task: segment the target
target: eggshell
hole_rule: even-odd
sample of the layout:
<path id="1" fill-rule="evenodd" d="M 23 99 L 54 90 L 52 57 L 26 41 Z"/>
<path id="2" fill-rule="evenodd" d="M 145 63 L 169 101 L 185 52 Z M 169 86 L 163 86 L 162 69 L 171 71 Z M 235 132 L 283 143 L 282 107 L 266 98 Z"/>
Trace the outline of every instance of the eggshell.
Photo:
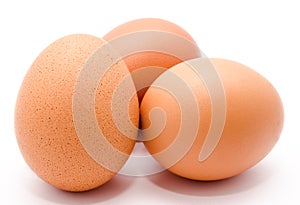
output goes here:
<path id="1" fill-rule="evenodd" d="M 185 60 L 196 58 L 201 56 L 199 49 L 189 49 L 188 47 L 189 45 L 180 46 L 175 38 L 174 40 L 170 37 L 167 41 L 159 38 L 154 40 L 160 42 L 166 47 L 174 47 L 174 54 L 180 50 L 184 50 L 186 56 L 178 56 L 164 52 L 163 50 L 149 51 L 146 48 L 136 53 L 130 54 L 123 58 L 128 67 L 129 71 L 132 73 L 132 77 L 134 81 L 138 91 L 138 95 L 140 102 L 143 97 L 148 87 L 140 87 L 141 81 L 147 81 L 148 85 L 149 85 L 163 72 L 167 69 Z M 162 32 L 167 33 L 171 36 L 171 35 L 175 35 L 184 39 L 197 47 L 196 43 L 193 39 L 184 29 L 173 23 L 165 20 L 154 18 L 143 18 L 127 22 L 115 28 L 104 36 L 103 38 L 108 41 L 112 41 L 122 36 L 127 35 L 134 33 L 141 32 Z M 147 43 L 149 44 L 153 43 L 153 39 L 146 39 Z M 141 42 L 137 39 L 135 43 L 137 44 L 141 44 L 145 43 L 145 42 Z M 144 70 L 140 70 L 144 68 Z M 146 73 L 143 75 L 142 73 Z"/>
<path id="2" fill-rule="evenodd" d="M 144 132 L 143 139 L 150 139 L 144 143 L 149 152 L 165 167 L 171 172 L 177 175 L 194 180 L 218 180 L 234 176 L 252 167 L 265 157 L 271 150 L 279 138 L 283 125 L 284 112 L 280 97 L 274 87 L 263 77 L 253 70 L 239 63 L 222 59 L 195 59 L 177 65 L 173 67 L 156 79 L 153 84 L 146 93 L 141 104 L 141 121 L 143 129 L 148 129 L 153 125 L 157 124 L 156 121 L 161 121 L 161 117 L 155 112 L 151 113 L 151 110 L 159 108 L 163 110 L 166 118 L 165 126 L 157 136 L 151 136 L 152 132 Z M 175 98 L 173 93 L 156 85 L 161 79 L 168 80 L 170 74 L 174 74 L 179 77 L 177 81 L 173 81 L 175 87 L 182 80 L 191 90 L 195 97 L 195 101 L 199 111 L 199 125 L 196 137 L 192 145 L 185 154 L 181 155 L 171 166 L 169 158 L 158 155 L 173 146 L 177 135 L 182 127 L 183 123 L 190 123 L 190 128 L 184 133 L 179 144 L 169 156 L 177 155 L 176 151 L 180 151 L 187 143 L 194 120 L 190 120 L 182 118 L 181 109 L 182 104 L 193 109 L 191 100 L 180 98 L 184 93 L 179 94 L 179 98 Z M 222 84 L 225 97 L 225 111 L 224 125 L 219 139 L 211 154 L 206 158 L 201 161 L 199 155 L 204 148 L 204 143 L 208 133 L 212 127 L 213 113 L 220 118 L 221 114 L 218 110 L 212 109 L 212 100 L 207 84 L 216 85 L 217 81 L 212 81 L 213 78 L 206 79 L 199 77 L 191 67 L 191 63 L 200 63 L 205 60 L 211 62 Z M 216 102 L 221 104 L 222 100 L 221 96 L 216 96 Z M 212 142 L 213 138 L 207 140 Z"/>
<path id="3" fill-rule="evenodd" d="M 105 167 L 89 154 L 88 151 L 100 156 L 108 158 L 112 164 L 119 168 L 126 162 L 127 157 L 120 159 L 106 152 L 106 146 L 99 144 L 95 147 L 84 147 L 75 127 L 76 121 L 84 127 L 92 126 L 80 118 L 85 112 L 84 103 L 82 113 L 75 113 L 79 118 L 75 120 L 74 115 L 73 99 L 78 76 L 86 65 L 88 60 L 92 55 L 105 41 L 93 36 L 82 34 L 76 34 L 61 38 L 50 45 L 37 57 L 25 77 L 17 99 L 15 113 L 15 131 L 20 150 L 26 162 L 38 176 L 48 183 L 60 189 L 75 192 L 90 190 L 103 184 L 112 178 L 118 170 L 111 170 Z M 108 70 L 100 81 L 96 91 L 94 108 L 98 126 L 102 129 L 103 134 L 107 141 L 118 151 L 128 156 L 134 147 L 135 140 L 127 137 L 116 126 L 112 117 L 111 104 L 114 91 L 125 76 L 129 74 L 125 63 L 119 61 Z M 139 118 L 139 108 L 137 96 L 127 100 L 122 96 L 117 96 L 117 106 L 126 103 L 131 121 L 137 127 Z M 120 114 L 125 110 L 118 110 L 121 123 L 129 120 Z M 96 137 L 87 139 L 92 144 L 97 142 Z M 89 85 L 92 73 L 86 79 L 85 84 Z M 132 130 L 132 136 L 137 135 L 136 130 Z M 106 60 L 110 58 L 109 54 Z"/>

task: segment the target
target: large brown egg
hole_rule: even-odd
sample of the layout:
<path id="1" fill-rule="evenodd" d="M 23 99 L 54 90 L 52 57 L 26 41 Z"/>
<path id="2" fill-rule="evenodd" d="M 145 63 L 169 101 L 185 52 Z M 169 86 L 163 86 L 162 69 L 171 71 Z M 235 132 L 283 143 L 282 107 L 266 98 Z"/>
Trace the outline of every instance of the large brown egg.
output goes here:
<path id="1" fill-rule="evenodd" d="M 97 37 L 81 34 L 64 37 L 54 42 L 41 53 L 34 62 L 25 77 L 17 99 L 15 113 L 15 132 L 20 149 L 26 162 L 37 175 L 48 183 L 60 189 L 78 192 L 92 189 L 103 184 L 112 178 L 125 163 L 134 146 L 139 115 L 139 106 L 137 96 L 129 97 L 123 93 L 129 92 L 134 93 L 134 83 L 127 78 L 127 83 L 121 83 L 126 76 L 130 75 L 124 61 L 112 62 L 113 54 L 106 48 L 98 49 L 106 43 Z M 105 66 L 111 64 L 105 73 Z M 119 107 L 125 107 L 125 110 L 120 110 Z M 128 129 L 122 132 L 119 128 Z M 118 90 L 124 92 L 116 92 Z M 125 115 L 122 113 L 130 113 Z"/>
<path id="2" fill-rule="evenodd" d="M 282 129 L 284 113 L 280 97 L 269 81 L 253 70 L 239 63 L 227 60 L 202 58 L 188 61 L 174 66 L 157 78 L 146 93 L 141 104 L 141 120 L 144 130 L 143 135 L 145 146 L 160 164 L 176 175 L 195 180 L 218 180 L 234 176 L 252 167 L 264 158 L 271 150 L 279 138 Z"/>
<path id="3" fill-rule="evenodd" d="M 131 47 L 140 46 L 140 48 L 133 53 L 129 53 L 123 58 L 128 67 L 138 91 L 139 100 L 141 101 L 148 86 L 162 73 L 167 69 L 183 61 L 195 58 L 200 57 L 200 51 L 195 42 L 188 32 L 179 26 L 171 22 L 162 19 L 152 18 L 143 18 L 130 21 L 115 28 L 103 37 L 107 41 L 111 42 L 113 46 L 117 44 L 121 44 L 123 45 L 129 42 L 125 47 Z M 126 36 L 134 36 L 134 38 L 126 38 Z M 159 43 L 161 47 L 154 45 Z M 122 41 L 119 43 L 115 43 L 118 41 Z M 121 50 L 119 47 L 117 50 Z"/>

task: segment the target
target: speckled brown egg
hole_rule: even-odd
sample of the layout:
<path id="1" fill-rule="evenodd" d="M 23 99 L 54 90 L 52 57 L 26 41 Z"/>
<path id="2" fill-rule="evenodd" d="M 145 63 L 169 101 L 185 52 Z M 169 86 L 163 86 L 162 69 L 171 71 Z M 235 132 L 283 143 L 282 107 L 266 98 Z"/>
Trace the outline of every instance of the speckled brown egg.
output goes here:
<path id="1" fill-rule="evenodd" d="M 126 95 L 114 96 L 114 93 L 120 83 L 129 73 L 125 64 L 121 61 L 113 64 L 97 83 L 96 88 L 89 93 L 88 89 L 92 82 L 99 79 L 93 79 L 93 74 L 101 69 L 101 64 L 112 59 L 109 52 L 100 62 L 95 54 L 99 47 L 105 43 L 102 39 L 93 36 L 81 34 L 76 34 L 61 38 L 50 45 L 35 60 L 25 77 L 17 99 L 15 113 L 15 131 L 20 150 L 26 162 L 37 175 L 48 183 L 59 189 L 76 192 L 89 190 L 97 187 L 107 182 L 113 177 L 126 161 L 134 146 L 137 132 L 135 128 L 138 124 L 139 111 L 137 95 L 128 99 Z M 129 122 L 135 126 L 127 126 L 127 132 L 132 136 L 126 136 L 118 127 L 112 114 L 112 101 L 114 97 L 116 107 L 126 104 L 129 116 L 121 115 L 125 111 L 116 109 L 115 114 L 119 123 L 125 124 Z M 82 76 L 83 68 L 91 68 L 95 70 L 83 78 L 83 89 L 77 87 L 80 75 Z M 95 126 L 92 121 L 85 120 L 89 113 L 87 111 L 92 104 L 92 110 L 95 114 Z M 91 105 L 86 99 L 85 93 L 96 94 L 89 99 L 94 99 Z M 102 142 L 97 134 L 100 129 L 104 137 Z M 74 94 L 79 95 L 78 101 L 74 101 Z M 129 89 L 128 85 L 119 89 Z M 105 161 L 101 165 L 101 160 Z M 115 152 L 110 153 L 111 149 Z"/>

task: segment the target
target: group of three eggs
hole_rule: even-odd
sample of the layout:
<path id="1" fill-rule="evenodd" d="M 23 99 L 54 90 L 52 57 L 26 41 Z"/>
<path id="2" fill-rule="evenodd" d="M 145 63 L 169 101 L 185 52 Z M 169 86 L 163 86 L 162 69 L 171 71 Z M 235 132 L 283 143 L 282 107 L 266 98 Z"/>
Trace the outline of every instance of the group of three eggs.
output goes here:
<path id="1" fill-rule="evenodd" d="M 254 166 L 268 154 L 278 140 L 283 124 L 283 109 L 280 97 L 270 82 L 253 70 L 239 63 L 222 59 L 210 59 L 203 56 L 192 37 L 184 30 L 175 24 L 164 20 L 148 18 L 128 22 L 117 27 L 102 38 L 83 34 L 68 35 L 52 43 L 37 57 L 25 77 L 18 95 L 15 112 L 15 131 L 20 150 L 26 162 L 35 173 L 46 182 L 60 189 L 75 192 L 90 190 L 99 186 L 110 180 L 122 167 L 130 155 L 137 141 L 142 141 L 149 152 L 160 164 L 174 174 L 193 180 L 217 180 L 232 177 Z"/>

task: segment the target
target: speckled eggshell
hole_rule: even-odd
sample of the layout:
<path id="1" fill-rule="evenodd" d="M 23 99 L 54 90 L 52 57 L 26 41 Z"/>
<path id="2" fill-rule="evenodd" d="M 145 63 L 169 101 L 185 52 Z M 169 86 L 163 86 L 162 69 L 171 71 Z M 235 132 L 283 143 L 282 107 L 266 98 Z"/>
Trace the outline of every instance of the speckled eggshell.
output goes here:
<path id="1" fill-rule="evenodd" d="M 199 161 L 199 154 L 203 147 L 204 141 L 211 126 L 212 112 L 216 112 L 212 108 L 210 95 L 202 78 L 198 77 L 188 64 L 184 63 L 179 64 L 169 69 L 187 83 L 193 92 L 199 109 L 200 117 L 198 133 L 195 140 L 187 153 L 179 158 L 176 163 L 171 166 L 166 168 L 174 174 L 187 178 L 195 180 L 217 180 L 232 177 L 252 167 L 264 158 L 272 149 L 279 138 L 283 125 L 284 112 L 280 97 L 274 87 L 262 76 L 253 70 L 239 63 L 222 59 L 210 59 L 218 74 L 224 89 L 226 100 L 226 115 L 224 128 L 219 142 L 209 157 L 203 161 Z M 146 93 L 141 104 L 141 121 L 143 129 L 148 128 L 151 123 L 149 119 L 149 114 L 152 109 L 158 107 L 165 111 L 166 115 L 166 125 L 160 134 L 155 138 L 144 143 L 149 152 L 154 155 L 163 151 L 172 145 L 181 125 L 181 112 L 178 101 L 166 90 L 155 87 L 150 87 Z M 156 158 L 164 167 L 168 159 L 160 158 Z M 183 103 L 188 105 L 191 103 L 183 99 Z M 157 80 L 161 78 L 165 73 L 164 72 Z M 186 144 L 183 140 L 181 144 Z M 155 119 L 154 115 L 151 119 Z M 145 137 L 150 137 L 145 134 Z"/>
<path id="2" fill-rule="evenodd" d="M 72 99 L 76 80 L 83 66 L 92 53 L 103 44 L 104 41 L 96 37 L 83 34 L 76 34 L 64 37 L 56 41 L 46 48 L 36 59 L 25 77 L 17 99 L 15 113 L 15 131 L 20 150 L 26 162 L 37 175 L 48 183 L 59 189 L 76 192 L 89 190 L 97 187 L 109 181 L 116 173 L 116 171 L 111 171 L 97 163 L 86 151 L 80 142 L 75 130 L 72 112 Z M 103 133 L 107 140 L 117 149 L 126 154 L 130 154 L 135 144 L 135 140 L 127 138 L 113 124 L 110 108 L 110 104 L 113 91 L 121 79 L 129 73 L 124 63 L 120 62 L 111 67 L 99 84 L 95 98 L 95 111 L 99 127 L 106 125 Z M 131 99 L 119 99 L 120 102 L 130 102 L 128 107 L 131 119 L 134 125 L 138 125 L 139 112 L 137 96 L 135 96 Z M 103 153 L 104 147 L 99 146 L 99 154 Z M 112 157 L 111 164 L 115 163 Z"/>
<path id="3" fill-rule="evenodd" d="M 129 70 L 131 73 L 141 68 L 151 66 L 161 68 L 153 74 L 145 76 L 139 74 L 133 75 L 133 79 L 136 85 L 137 85 L 140 80 L 144 81 L 147 80 L 150 84 L 165 70 L 183 61 L 180 56 L 175 56 L 171 55 L 158 51 L 141 51 L 127 56 L 123 59 L 127 65 Z M 139 19 L 133 20 L 118 26 L 104 36 L 103 38 L 108 41 L 111 41 L 124 35 L 136 32 L 147 31 L 157 31 L 164 32 L 179 36 L 195 44 L 196 44 L 194 40 L 189 33 L 179 26 L 171 22 L 162 19 L 154 18 L 143 18 Z M 184 59 L 186 60 L 196 58 L 201 56 L 200 50 L 194 51 L 187 50 L 185 51 L 188 55 L 188 59 Z M 138 90 L 138 95 L 140 102 L 143 97 L 145 92 L 146 92 L 147 88 L 142 88 L 144 89 Z M 176 49 L 180 50 L 186 48 L 178 47 Z M 164 46 L 174 46 L 172 45 L 166 45 Z M 176 42 L 171 43 L 176 45 Z M 161 39 L 157 39 L 158 41 Z"/>

